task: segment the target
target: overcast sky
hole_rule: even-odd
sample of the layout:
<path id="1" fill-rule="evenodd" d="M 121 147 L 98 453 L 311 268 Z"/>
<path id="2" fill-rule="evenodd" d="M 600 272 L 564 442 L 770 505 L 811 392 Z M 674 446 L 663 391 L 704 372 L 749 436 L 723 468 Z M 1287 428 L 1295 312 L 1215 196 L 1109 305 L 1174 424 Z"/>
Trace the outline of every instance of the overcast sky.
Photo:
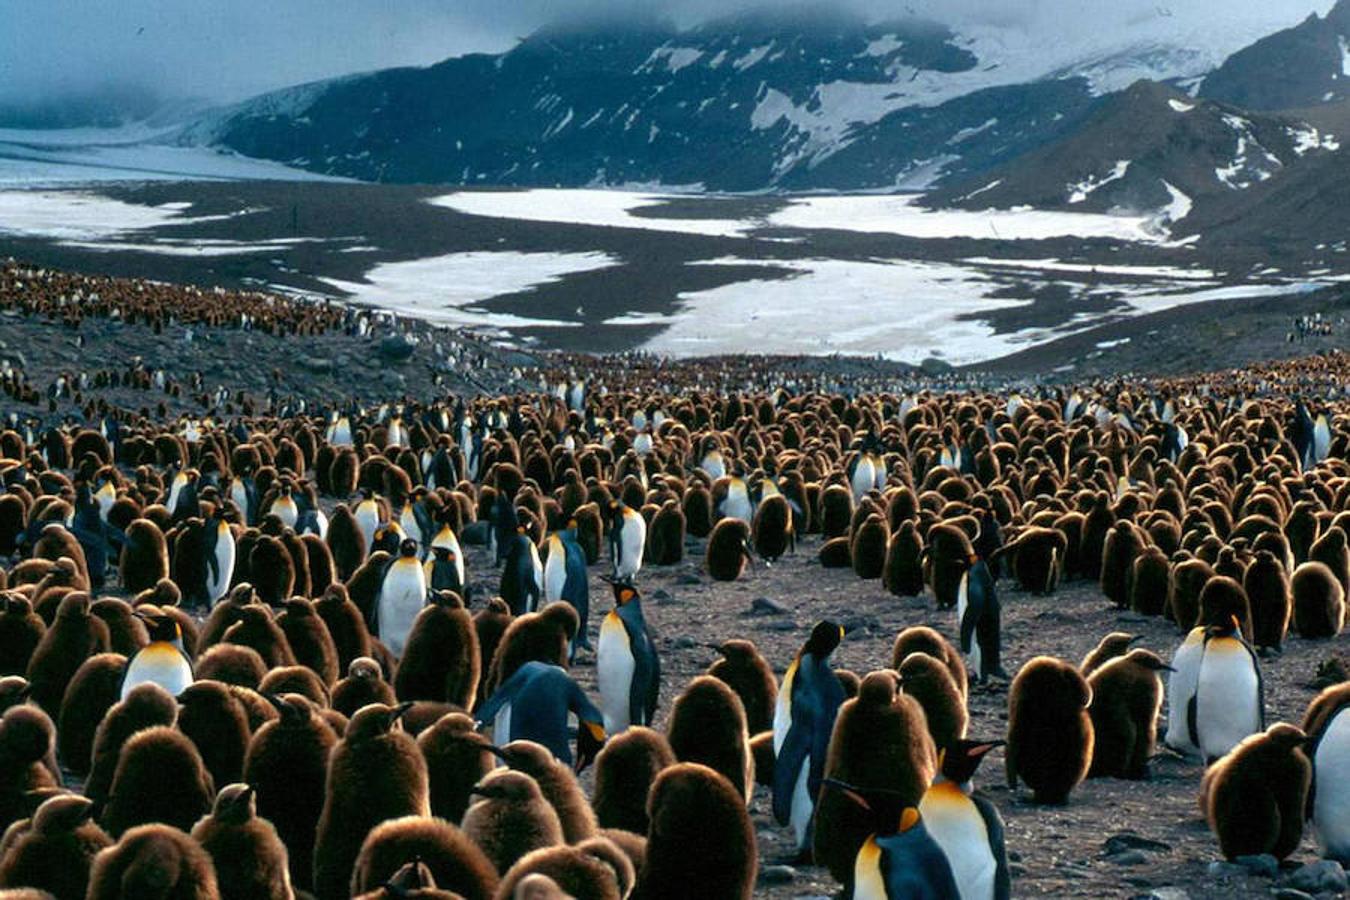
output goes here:
<path id="1" fill-rule="evenodd" d="M 746 0 L 325 0 L 0 0 L 0 102 L 32 101 L 119 86 L 143 87 L 165 98 L 235 99 L 272 88 L 345 73 L 401 65 L 422 65 L 467 52 L 504 50 L 519 36 L 559 16 L 577 17 L 615 11 L 651 11 L 684 25 L 750 5 Z M 974 20 L 1023 28 L 1031 21 L 1065 31 L 1102 28 L 1103 20 L 1172 13 L 1169 6 L 1188 17 L 1254 15 L 1292 25 L 1311 12 L 1325 12 L 1332 0 L 842 0 L 873 19 L 918 14 L 957 25 Z"/>

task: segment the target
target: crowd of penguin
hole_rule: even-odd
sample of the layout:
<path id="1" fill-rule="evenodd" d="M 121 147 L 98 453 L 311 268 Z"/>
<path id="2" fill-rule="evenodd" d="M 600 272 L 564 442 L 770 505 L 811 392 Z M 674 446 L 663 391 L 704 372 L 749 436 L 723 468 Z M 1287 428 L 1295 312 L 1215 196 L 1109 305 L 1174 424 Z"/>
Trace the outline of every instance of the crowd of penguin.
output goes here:
<path id="1" fill-rule="evenodd" d="M 998 807 L 974 786 L 983 758 L 1001 747 L 1008 781 L 1036 803 L 1066 804 L 1085 778 L 1147 779 L 1159 744 L 1208 764 L 1196 793 L 1221 857 L 1290 856 L 1311 828 L 1325 857 L 1350 864 L 1350 683 L 1334 672 L 1299 723 L 1267 722 L 1262 676 L 1291 641 L 1342 647 L 1350 569 L 1350 360 L 1335 353 L 1229 373 L 1005 392 L 812 390 L 762 372 L 738 390 L 710 390 L 654 363 L 616 371 L 572 358 L 536 375 L 549 386 L 529 394 L 157 419 L 108 408 L 85 424 L 9 427 L 0 440 L 0 830 L 0 898 L 557 898 L 751 897 L 761 862 L 747 803 L 760 784 L 799 861 L 823 866 L 851 898 L 1006 898 L 1015 891 Z M 860 677 L 832 662 L 845 629 L 819 620 L 791 659 L 769 659 L 744 635 L 726 635 L 714 664 L 661 702 L 662 646 L 644 611 L 643 577 L 698 551 L 713 583 L 733 582 L 802 552 L 802 539 L 821 567 L 849 569 L 898 598 L 932 597 L 929 624 L 901 629 L 889 656 Z M 1005 670 L 1001 613 L 1019 594 L 1053 595 L 1068 581 L 1099 584 L 1103 604 L 1175 623 L 1176 645 L 1146 649 L 1129 633 L 1108 633 L 1082 662 L 1042 655 Z M 1007 690 L 1007 733 L 970 735 L 969 695 Z M 574 677 L 578 663 L 594 664 L 593 693 Z"/>

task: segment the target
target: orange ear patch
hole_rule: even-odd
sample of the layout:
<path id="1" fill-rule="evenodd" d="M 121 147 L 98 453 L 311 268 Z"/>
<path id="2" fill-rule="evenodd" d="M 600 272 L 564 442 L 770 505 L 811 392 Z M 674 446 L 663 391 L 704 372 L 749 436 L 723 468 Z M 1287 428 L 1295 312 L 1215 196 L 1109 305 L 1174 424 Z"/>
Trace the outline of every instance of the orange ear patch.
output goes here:
<path id="1" fill-rule="evenodd" d="M 903 833 L 907 831 L 919 822 L 920 816 L 919 811 L 913 807 L 908 807 L 902 813 L 898 831 Z"/>

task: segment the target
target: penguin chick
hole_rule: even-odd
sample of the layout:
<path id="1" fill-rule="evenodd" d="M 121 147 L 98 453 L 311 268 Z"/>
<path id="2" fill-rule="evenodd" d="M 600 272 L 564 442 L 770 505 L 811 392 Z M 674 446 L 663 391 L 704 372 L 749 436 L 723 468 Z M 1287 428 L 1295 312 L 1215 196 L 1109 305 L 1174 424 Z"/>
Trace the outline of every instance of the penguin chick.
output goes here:
<path id="1" fill-rule="evenodd" d="M 107 653 L 93 656 L 86 660 L 76 672 L 66 690 L 57 724 L 58 745 L 57 752 L 62 764 L 73 773 L 80 776 L 87 776 L 91 765 L 95 733 L 99 724 L 118 699 L 127 659 L 120 654 Z"/>
<path id="2" fill-rule="evenodd" d="M 1307 736 L 1300 729 L 1285 723 L 1277 723 L 1264 732 L 1250 736 L 1207 770 L 1201 784 L 1201 801 L 1206 819 L 1219 844 L 1219 849 L 1227 859 L 1267 853 L 1283 860 L 1296 850 L 1301 842 L 1307 792 L 1311 776 L 1311 764 L 1302 751 Z"/>
<path id="3" fill-rule="evenodd" d="M 943 662 L 948 668 L 963 697 L 967 696 L 968 684 L 966 668 L 956 648 L 932 627 L 917 625 L 904 628 L 898 633 L 893 645 L 890 668 L 898 671 L 904 659 L 913 652 L 923 652 Z"/>
<path id="4" fill-rule="evenodd" d="M 968 721 L 965 698 L 961 695 L 947 667 L 940 661 L 926 653 L 916 652 L 905 657 L 898 670 L 903 693 L 915 699 L 924 710 L 927 727 L 936 749 L 940 751 L 950 748 L 965 737 Z"/>
<path id="5" fill-rule="evenodd" d="M 595 782 L 592 803 L 599 825 L 608 829 L 621 829 L 638 834 L 646 834 L 648 827 L 646 800 L 652 784 L 661 771 L 678 762 L 665 735 L 644 726 L 635 726 L 610 739 L 597 755 L 595 763 Z"/>
<path id="6" fill-rule="evenodd" d="M 1079 668 L 1084 678 L 1088 678 L 1103 665 L 1113 659 L 1122 656 L 1129 651 L 1131 645 L 1142 638 L 1141 636 L 1120 632 L 1111 632 L 1102 638 L 1095 648 L 1086 655 Z"/>
<path id="7" fill-rule="evenodd" d="M 445 715 L 417 736 L 418 746 L 427 762 L 431 810 L 433 815 L 451 822 L 461 821 L 469 803 L 471 789 L 492 770 L 494 763 L 488 741 L 477 732 L 474 720 L 466 714 L 453 712 Z"/>
<path id="8" fill-rule="evenodd" d="M 271 822 L 257 816 L 255 792 L 249 784 L 227 784 L 217 796 L 211 813 L 194 826 L 191 835 L 211 856 L 216 870 L 221 900 L 292 900 L 294 895 L 289 876 L 287 852 Z"/>
<path id="9" fill-rule="evenodd" d="M 1097 669 L 1087 681 L 1093 697 L 1089 709 L 1095 737 L 1090 777 L 1116 777 L 1132 779 L 1147 779 L 1148 763 L 1153 753 L 1156 737 L 1156 724 L 1163 697 L 1163 688 L 1159 672 L 1174 670 L 1155 654 L 1145 649 L 1134 649 Z"/>
<path id="10" fill-rule="evenodd" d="M 756 733 L 772 728 L 773 714 L 777 696 L 777 685 L 771 668 L 750 640 L 732 639 L 723 642 L 716 648 L 721 657 L 708 668 L 706 673 L 726 683 L 739 697 L 744 708 L 749 732 Z"/>
<path id="11" fill-rule="evenodd" d="M 247 714 L 242 704 L 223 682 L 199 681 L 186 688 L 178 697 L 180 707 L 176 727 L 194 743 L 215 784 L 229 785 L 242 777 L 244 761 L 251 735 Z"/>
<path id="12" fill-rule="evenodd" d="M 331 688 L 337 681 L 339 676 L 337 648 L 324 620 L 318 613 L 311 601 L 301 597 L 293 597 L 286 601 L 284 609 L 277 617 L 276 623 L 284 635 L 298 664 L 305 666 L 315 673 L 326 687 Z"/>
<path id="13" fill-rule="evenodd" d="M 454 897 L 466 900 L 491 900 L 498 886 L 498 874 L 487 857 L 462 829 L 439 818 L 408 816 L 386 821 L 375 827 L 363 843 L 353 871 L 351 894 L 356 895 L 385 886 L 386 892 L 372 897 L 436 899 Z M 410 859 L 415 871 L 407 871 Z"/>
<path id="14" fill-rule="evenodd" d="M 399 719 L 412 707 L 409 703 L 390 708 L 382 704 L 371 704 L 355 712 L 342 739 L 333 747 L 329 760 L 324 804 L 317 831 L 314 861 L 314 893 L 318 900 L 346 900 L 350 895 L 352 869 L 366 833 L 382 821 L 407 815 L 430 815 L 426 764 L 414 740 L 397 727 Z"/>
<path id="15" fill-rule="evenodd" d="M 33 652 L 26 675 L 30 685 L 30 699 L 50 716 L 59 716 L 61 701 L 72 677 L 88 657 L 109 651 L 109 635 L 106 623 L 90 614 L 90 596 L 83 592 L 71 592 L 61 600 L 55 619 Z"/>
<path id="16" fill-rule="evenodd" d="M 1332 637 L 1338 635 L 1343 626 L 1346 613 L 1345 592 L 1332 570 L 1323 563 L 1316 561 L 1302 563 L 1295 571 L 1291 581 L 1293 599 L 1292 622 L 1293 629 L 1300 637 L 1312 639 Z"/>
<path id="17" fill-rule="evenodd" d="M 112 839 L 91 818 L 95 806 L 87 798 L 73 794 L 60 794 L 43 802 L 33 815 L 31 828 L 8 847 L 0 861 L 0 889 L 25 886 L 46 891 L 59 898 L 82 898 L 86 895 L 92 861 L 99 851 L 112 845 Z"/>
<path id="18" fill-rule="evenodd" d="M 209 810 L 215 793 L 212 781 L 195 746 L 185 735 L 169 727 L 156 726 L 136 733 L 125 743 L 119 757 L 101 823 L 111 835 L 120 836 L 135 826 L 151 823 L 163 823 L 182 830 L 188 829 Z"/>
<path id="19" fill-rule="evenodd" d="M 562 826 L 555 810 L 545 799 L 534 779 L 523 773 L 509 770 L 491 773 L 470 792 L 477 798 L 469 807 L 461 825 L 468 837 L 482 850 L 499 872 L 506 872 L 520 857 L 533 850 L 563 843 Z"/>
<path id="20" fill-rule="evenodd" d="M 575 843 L 595 835 L 597 830 L 595 814 L 571 767 L 559 760 L 543 745 L 527 740 L 514 740 L 504 746 L 493 750 L 507 765 L 534 778 L 544 796 L 554 806 L 562 826 L 566 843 Z"/>
<path id="21" fill-rule="evenodd" d="M 55 729 L 47 715 L 34 706 L 24 704 L 11 707 L 0 719 L 0 832 L 32 811 L 30 792 L 40 792 L 61 786 L 49 767 L 55 744 Z"/>
<path id="22" fill-rule="evenodd" d="M 160 824 L 151 824 L 129 829 L 116 844 L 99 852 L 92 867 L 87 900 L 143 900 L 150 897 L 179 898 L 184 900 L 211 900 L 220 897 L 213 863 L 209 854 L 187 834 L 171 826 Z"/>
<path id="23" fill-rule="evenodd" d="M 122 749 L 127 741 L 136 733 L 157 726 L 171 726 L 176 719 L 177 707 L 173 698 L 157 685 L 152 683 L 139 686 L 123 700 L 114 705 L 100 722 L 95 732 L 90 771 L 84 787 L 85 794 L 98 805 L 104 803 L 109 794 Z"/>
<path id="24" fill-rule="evenodd" d="M 1065 804 L 1070 793 L 1087 775 L 1094 753 L 1094 730 L 1088 707 L 1093 698 L 1088 682 L 1072 664 L 1041 655 L 1030 660 L 1019 670 L 1010 687 L 1007 744 L 1005 760 L 1008 785 L 1014 789 L 1019 778 L 1031 788 L 1036 803 Z"/>
<path id="25" fill-rule="evenodd" d="M 710 768 L 692 763 L 679 763 L 664 770 L 653 784 L 647 805 L 650 819 L 646 857 L 638 877 L 638 889 L 646 900 L 676 900 L 696 896 L 748 900 L 753 892 L 758 864 L 756 834 L 742 797 L 725 778 Z"/>
<path id="26" fill-rule="evenodd" d="M 868 674 L 860 686 L 858 696 L 842 705 L 828 746 L 824 778 L 884 790 L 902 806 L 916 806 L 937 772 L 937 753 L 930 736 L 923 708 L 914 697 L 901 694 L 893 671 L 882 670 Z M 858 817 L 848 797 L 835 790 L 822 790 L 816 808 L 814 849 L 816 862 L 827 867 L 839 883 L 851 885 L 855 858 L 872 830 L 868 821 Z"/>
<path id="27" fill-rule="evenodd" d="M 477 635 L 472 620 L 459 595 L 451 591 L 437 591 L 430 596 L 429 603 L 415 618 L 394 681 L 395 694 L 402 700 L 430 700 L 451 703 L 464 709 L 473 708 L 479 683 L 481 658 Z"/>
<path id="28" fill-rule="evenodd" d="M 538 900 L 572 897 L 596 900 L 621 900 L 632 892 L 636 877 L 635 868 L 628 856 L 615 842 L 598 836 L 571 846 L 559 846 L 535 851 L 523 857 L 503 877 L 497 893 L 497 898 L 534 898 Z"/>
<path id="29" fill-rule="evenodd" d="M 717 678 L 704 675 L 693 679 L 673 704 L 667 727 L 667 737 L 677 759 L 683 762 L 701 763 L 724 775 L 748 802 L 754 786 L 754 771 L 744 710 L 739 698 L 733 690 Z"/>
<path id="30" fill-rule="evenodd" d="M 717 522 L 709 536 L 705 556 L 705 563 L 710 576 L 715 581 L 735 581 L 741 576 L 750 557 L 750 545 L 751 531 L 748 523 L 738 518 L 724 518 Z"/>

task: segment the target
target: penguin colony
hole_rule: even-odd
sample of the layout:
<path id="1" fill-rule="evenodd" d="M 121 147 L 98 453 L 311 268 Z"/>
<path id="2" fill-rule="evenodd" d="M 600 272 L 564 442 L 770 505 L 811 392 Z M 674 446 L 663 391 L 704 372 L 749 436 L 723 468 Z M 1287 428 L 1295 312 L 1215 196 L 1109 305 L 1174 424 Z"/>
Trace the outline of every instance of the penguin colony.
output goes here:
<path id="1" fill-rule="evenodd" d="M 636 365 L 617 373 L 576 357 L 534 374 L 553 387 L 536 393 L 299 409 L 249 402 L 173 418 L 101 404 L 90 384 L 84 417 L 45 423 L 13 415 L 0 437 L 0 828 L 0 893 L 23 888 L 62 897 L 751 897 L 767 847 L 859 897 L 1006 897 L 1017 891 L 1002 814 L 1053 815 L 1043 805 L 1078 804 L 1085 778 L 1147 780 L 1160 764 L 1191 773 L 1215 856 L 1298 855 L 1306 835 L 1326 858 L 1350 863 L 1350 686 L 1333 676 L 1305 709 L 1272 704 L 1266 685 L 1297 658 L 1342 652 L 1350 569 L 1350 409 L 1337 388 L 1350 366 L 1335 355 L 1272 365 L 1258 372 L 999 394 L 862 383 L 844 395 L 802 379 L 705 388 Z M 1035 632 L 1003 627 L 1027 603 L 1071 622 L 1112 609 L 1120 624 L 1079 640 L 1071 662 Z M 693 575 L 706 602 L 749 616 L 705 645 L 674 642 L 671 633 L 713 612 L 682 600 L 672 567 Z M 758 604 L 791 629 L 762 629 L 739 590 L 796 570 L 799 591 Z M 849 590 L 895 598 L 878 620 L 854 615 Z M 284 326 L 298 334 L 346 326 L 318 312 Z M 19 374 L 8 374 L 7 396 L 31 403 Z M 1002 758 L 1006 779 L 979 775 L 987 757 Z M 1006 726 L 975 708 L 1006 705 Z"/>

